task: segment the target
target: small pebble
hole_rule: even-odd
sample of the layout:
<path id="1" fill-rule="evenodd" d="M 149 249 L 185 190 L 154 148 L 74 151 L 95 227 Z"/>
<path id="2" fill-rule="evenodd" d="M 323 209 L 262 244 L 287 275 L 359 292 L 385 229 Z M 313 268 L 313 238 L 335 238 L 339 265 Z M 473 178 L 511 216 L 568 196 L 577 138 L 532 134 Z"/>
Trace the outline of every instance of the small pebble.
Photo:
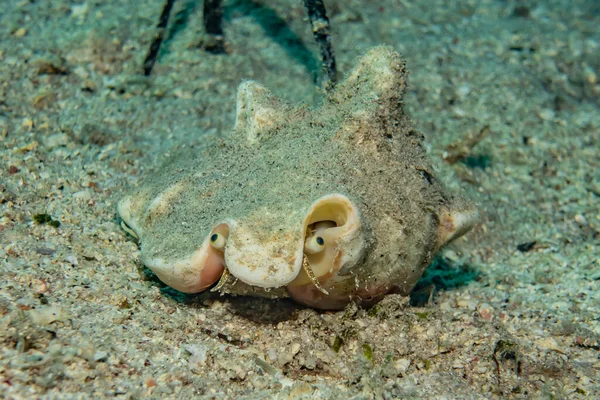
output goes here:
<path id="1" fill-rule="evenodd" d="M 87 3 L 82 3 L 84 4 L 79 4 L 71 6 L 71 17 L 75 19 L 79 19 L 82 23 L 88 13 L 89 9 L 89 7 Z"/>
<path id="2" fill-rule="evenodd" d="M 463 295 L 457 299 L 457 305 L 462 308 L 475 309 L 477 305 L 477 301 L 476 300 L 471 298 L 471 296 L 467 295 Z"/>
<path id="3" fill-rule="evenodd" d="M 94 361 L 98 362 L 102 362 L 107 360 L 106 359 L 108 358 L 108 353 L 105 351 L 97 351 L 94 355 Z"/>
<path id="4" fill-rule="evenodd" d="M 5 138 L 8 134 L 8 123 L 7 119 L 1 116 L 0 117 L 0 138 Z"/>
<path id="5" fill-rule="evenodd" d="M 594 85 L 596 84 L 598 80 L 597 78 L 597 74 L 595 73 L 593 68 L 588 65 L 585 65 L 583 69 L 583 73 L 585 77 L 585 78 L 589 84 Z"/>
<path id="6" fill-rule="evenodd" d="M 26 29 L 22 28 L 19 28 L 12 34 L 16 37 L 24 37 L 27 33 Z"/>
<path id="7" fill-rule="evenodd" d="M 395 362 L 395 367 L 399 374 L 405 374 L 409 367 L 410 367 L 411 361 L 408 359 L 400 359 Z"/>
<path id="8" fill-rule="evenodd" d="M 63 346 L 59 343 L 53 342 L 48 347 L 48 353 L 53 356 L 58 356 L 62 355 Z"/>
<path id="9" fill-rule="evenodd" d="M 489 304 L 487 303 L 483 303 L 478 306 L 478 312 L 481 318 L 487 321 L 489 321 L 492 319 L 493 315 L 494 308 Z"/>
<path id="10" fill-rule="evenodd" d="M 456 107 L 453 110 L 455 116 L 459 118 L 463 118 L 468 116 L 468 113 L 464 110 L 460 108 Z"/>
<path id="11" fill-rule="evenodd" d="M 301 347 L 302 346 L 298 343 L 294 343 L 292 346 L 291 351 L 293 355 L 295 355 L 300 351 Z"/>
<path id="12" fill-rule="evenodd" d="M 560 347 L 554 338 L 550 337 L 543 337 L 545 338 L 536 339 L 535 344 L 541 348 L 548 350 L 554 350 L 552 351 L 560 350 Z"/>
<path id="13" fill-rule="evenodd" d="M 43 255 L 53 255 L 55 252 L 55 250 L 50 248 L 36 248 L 35 250 L 38 254 Z"/>
<path id="14" fill-rule="evenodd" d="M 40 294 L 47 292 L 47 286 L 46 282 L 40 279 L 34 279 L 32 283 L 35 293 Z"/>
<path id="15" fill-rule="evenodd" d="M 76 257 L 74 255 L 70 255 L 66 257 L 65 260 L 73 266 L 77 266 L 78 265 L 78 261 Z"/>
<path id="16" fill-rule="evenodd" d="M 580 226 L 587 226 L 588 224 L 588 222 L 586 218 L 582 214 L 578 214 L 574 216 L 574 218 L 575 222 Z"/>
<path id="17" fill-rule="evenodd" d="M 581 376 L 580 379 L 580 383 L 584 385 L 589 385 L 591 381 L 589 377 L 585 376 Z"/>
<path id="18" fill-rule="evenodd" d="M 459 260 L 459 256 L 458 255 L 455 251 L 450 249 L 446 249 L 443 254 L 443 256 L 449 260 L 449 261 L 456 262 Z"/>
<path id="19" fill-rule="evenodd" d="M 469 94 L 471 91 L 471 89 L 469 85 L 467 84 L 462 84 L 456 89 L 456 93 L 459 98 L 462 99 L 466 98 Z"/>
<path id="20" fill-rule="evenodd" d="M 543 120 L 547 121 L 551 121 L 554 120 L 555 116 L 555 112 L 553 110 L 549 109 L 543 109 L 538 112 L 538 116 Z"/>
<path id="21" fill-rule="evenodd" d="M 91 199 L 91 195 L 89 191 L 85 190 L 81 190 L 83 191 L 79 191 L 73 194 L 73 197 L 76 199 L 84 201 L 88 201 Z"/>
<path id="22" fill-rule="evenodd" d="M 69 314 L 59 306 L 49 306 L 35 309 L 29 311 L 31 319 L 35 323 L 39 325 L 44 326 L 56 321 L 63 321 L 69 318 Z"/>
<path id="23" fill-rule="evenodd" d="M 63 133 L 58 133 L 51 135 L 44 141 L 44 145 L 49 148 L 54 148 L 60 146 L 66 146 L 69 142 L 69 138 L 67 134 Z"/>
<path id="24" fill-rule="evenodd" d="M 145 382 L 145 386 L 150 388 L 153 387 L 157 386 L 157 385 L 156 381 L 152 378 L 148 378 Z"/>
<path id="25" fill-rule="evenodd" d="M 275 348 L 269 348 L 267 351 L 267 355 L 268 361 L 273 362 L 275 362 L 277 359 L 277 350 L 276 352 Z"/>

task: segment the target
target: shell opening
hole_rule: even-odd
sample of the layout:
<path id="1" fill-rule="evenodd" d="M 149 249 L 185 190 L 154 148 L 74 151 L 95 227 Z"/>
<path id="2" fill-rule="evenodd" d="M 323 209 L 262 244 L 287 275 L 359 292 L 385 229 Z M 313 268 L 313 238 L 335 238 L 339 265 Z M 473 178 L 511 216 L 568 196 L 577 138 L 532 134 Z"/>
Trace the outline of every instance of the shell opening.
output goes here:
<path id="1" fill-rule="evenodd" d="M 354 207 L 346 197 L 339 195 L 325 196 L 317 201 L 309 211 L 304 223 L 305 228 L 304 257 L 303 268 L 297 278 L 291 282 L 289 286 L 297 286 L 312 283 L 323 292 L 327 292 L 319 285 L 336 273 L 341 268 L 342 251 L 340 243 L 347 234 L 355 231 L 358 220 L 358 216 Z"/>

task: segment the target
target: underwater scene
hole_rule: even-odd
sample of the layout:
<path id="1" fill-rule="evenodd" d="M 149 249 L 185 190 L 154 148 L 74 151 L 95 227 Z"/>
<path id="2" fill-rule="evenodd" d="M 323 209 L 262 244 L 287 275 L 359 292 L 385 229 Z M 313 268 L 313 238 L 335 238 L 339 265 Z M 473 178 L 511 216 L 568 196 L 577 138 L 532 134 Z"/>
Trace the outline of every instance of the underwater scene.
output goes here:
<path id="1" fill-rule="evenodd" d="M 600 399 L 600 2 L 592 0 L 381 0 L 146 0 L 0 0 L 0 398 L 7 399 L 505 399 Z"/>

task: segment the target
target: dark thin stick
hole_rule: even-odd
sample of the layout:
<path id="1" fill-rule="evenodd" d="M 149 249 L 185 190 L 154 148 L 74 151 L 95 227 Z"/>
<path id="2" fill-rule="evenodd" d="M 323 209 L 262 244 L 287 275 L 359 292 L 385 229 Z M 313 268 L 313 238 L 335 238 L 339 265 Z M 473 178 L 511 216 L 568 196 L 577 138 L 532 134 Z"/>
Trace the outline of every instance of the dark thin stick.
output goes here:
<path id="1" fill-rule="evenodd" d="M 337 79 L 337 75 L 335 58 L 331 42 L 330 29 L 330 25 L 329 20 L 326 14 L 326 10 L 322 0 L 305 0 L 305 6 L 307 9 L 313 32 L 316 41 L 320 49 L 322 60 L 322 66 L 325 73 L 328 78 L 330 83 L 335 83 Z"/>
<path id="2" fill-rule="evenodd" d="M 203 17 L 204 24 L 206 33 L 213 35 L 223 35 L 222 24 L 222 0 L 204 0 Z"/>
<path id="3" fill-rule="evenodd" d="M 203 20 L 206 33 L 208 37 L 208 40 L 205 46 L 204 46 L 206 50 L 216 54 L 219 53 L 224 53 L 224 44 L 222 24 L 222 18 L 223 14 L 222 7 L 222 0 L 204 0 L 203 11 Z"/>
<path id="4" fill-rule="evenodd" d="M 166 31 L 170 14 L 175 0 L 166 0 L 157 26 L 157 32 L 155 37 L 152 43 L 148 54 L 144 61 L 144 75 L 149 76 L 156 61 L 157 56 Z"/>

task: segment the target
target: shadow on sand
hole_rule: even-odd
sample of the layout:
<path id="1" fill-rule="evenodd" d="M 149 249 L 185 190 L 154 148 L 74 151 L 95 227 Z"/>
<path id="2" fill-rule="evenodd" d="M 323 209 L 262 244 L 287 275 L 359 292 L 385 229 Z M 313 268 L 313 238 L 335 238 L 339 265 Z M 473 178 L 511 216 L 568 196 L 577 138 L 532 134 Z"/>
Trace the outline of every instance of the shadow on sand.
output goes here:
<path id="1" fill-rule="evenodd" d="M 235 24 L 235 17 L 239 15 L 251 16 L 261 27 L 266 35 L 283 48 L 289 56 L 304 66 L 316 82 L 321 69 L 320 62 L 312 51 L 307 47 L 296 33 L 292 31 L 285 20 L 279 16 L 275 10 L 257 1 L 249 0 L 239 0 L 225 5 L 223 12 L 223 20 Z M 203 22 L 200 9 L 201 1 L 187 0 L 185 4 L 172 18 L 167 36 L 161 48 L 161 53 L 168 52 L 169 46 L 173 39 L 190 24 L 202 26 Z M 198 21 L 189 21 L 192 15 L 198 15 Z M 224 30 L 225 40 L 229 36 L 225 25 Z M 310 31 L 308 23 L 306 30 Z"/>
<path id="2" fill-rule="evenodd" d="M 456 263 L 444 257 L 437 256 L 420 279 L 410 295 L 410 305 L 420 307 L 427 305 L 435 296 L 435 294 L 441 290 L 447 290 L 462 287 L 477 279 L 481 274 L 479 269 L 469 264 L 464 264 Z"/>

